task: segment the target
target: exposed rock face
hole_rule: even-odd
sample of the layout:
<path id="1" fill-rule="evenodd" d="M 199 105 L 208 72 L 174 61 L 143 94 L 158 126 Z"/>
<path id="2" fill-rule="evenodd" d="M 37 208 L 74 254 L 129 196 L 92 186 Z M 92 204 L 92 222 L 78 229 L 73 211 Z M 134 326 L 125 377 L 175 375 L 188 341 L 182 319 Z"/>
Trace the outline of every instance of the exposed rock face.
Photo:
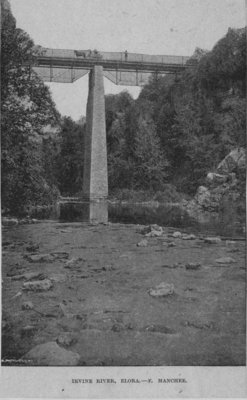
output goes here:
<path id="1" fill-rule="evenodd" d="M 183 202 L 184 207 L 190 216 L 201 222 L 206 222 L 214 216 L 216 217 L 218 214 L 222 200 L 227 197 L 229 199 L 234 202 L 240 198 L 239 182 L 237 178 L 238 173 L 245 170 L 245 151 L 242 147 L 231 151 L 220 163 L 216 169 L 216 172 L 208 172 L 206 179 L 207 186 L 200 186 L 197 191 L 196 194 L 192 200 Z"/>
<path id="2" fill-rule="evenodd" d="M 245 169 L 246 161 L 245 150 L 242 148 L 238 148 L 233 150 L 220 162 L 220 163 L 217 168 L 218 173 L 226 175 L 239 169 Z"/>

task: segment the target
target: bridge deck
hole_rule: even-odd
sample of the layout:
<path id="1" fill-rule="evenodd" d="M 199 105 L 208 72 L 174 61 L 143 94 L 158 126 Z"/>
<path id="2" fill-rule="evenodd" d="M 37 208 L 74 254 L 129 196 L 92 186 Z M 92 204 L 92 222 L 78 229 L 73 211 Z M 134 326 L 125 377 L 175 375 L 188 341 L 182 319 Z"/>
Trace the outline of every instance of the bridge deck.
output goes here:
<path id="1" fill-rule="evenodd" d="M 163 74 L 180 72 L 190 66 L 189 57 L 181 56 L 157 55 L 152 55 L 123 52 L 102 52 L 87 50 L 75 50 L 49 49 L 38 46 L 36 57 L 36 65 L 34 69 L 45 81 L 66 82 L 72 82 L 78 79 L 87 73 L 94 65 L 102 65 L 104 69 L 106 77 L 117 84 L 143 85 L 147 80 L 151 73 L 156 73 Z"/>

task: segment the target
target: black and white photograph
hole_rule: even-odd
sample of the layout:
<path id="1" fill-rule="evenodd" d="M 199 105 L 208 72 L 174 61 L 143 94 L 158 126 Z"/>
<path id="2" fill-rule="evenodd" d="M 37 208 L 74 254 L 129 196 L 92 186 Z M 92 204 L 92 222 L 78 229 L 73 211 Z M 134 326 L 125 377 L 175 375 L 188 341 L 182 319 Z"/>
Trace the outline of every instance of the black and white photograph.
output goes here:
<path id="1" fill-rule="evenodd" d="M 4 397 L 46 397 L 42 390 L 50 389 L 50 397 L 73 398 L 142 397 L 246 397 L 246 269 L 245 261 L 246 215 L 246 12 L 244 0 L 1 0 L 1 280 L 1 368 L 0 379 Z M 210 371 L 212 383 L 191 383 L 197 373 L 204 379 Z M 40 381 L 28 392 L 27 379 Z M 50 384 L 54 372 L 60 387 Z"/>

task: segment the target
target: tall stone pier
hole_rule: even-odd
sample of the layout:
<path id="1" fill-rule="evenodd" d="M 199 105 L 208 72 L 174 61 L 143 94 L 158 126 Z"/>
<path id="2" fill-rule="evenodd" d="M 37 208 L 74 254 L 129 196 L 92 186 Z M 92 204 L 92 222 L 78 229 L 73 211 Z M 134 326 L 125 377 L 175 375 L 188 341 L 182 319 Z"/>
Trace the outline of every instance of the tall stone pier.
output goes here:
<path id="1" fill-rule="evenodd" d="M 108 183 L 107 160 L 106 132 L 105 115 L 105 101 L 104 94 L 103 71 L 103 67 L 97 65 L 90 71 L 89 80 L 89 89 L 87 105 L 86 126 L 85 148 L 84 159 L 83 195 L 83 200 L 89 201 L 102 200 L 107 198 L 108 194 Z"/>

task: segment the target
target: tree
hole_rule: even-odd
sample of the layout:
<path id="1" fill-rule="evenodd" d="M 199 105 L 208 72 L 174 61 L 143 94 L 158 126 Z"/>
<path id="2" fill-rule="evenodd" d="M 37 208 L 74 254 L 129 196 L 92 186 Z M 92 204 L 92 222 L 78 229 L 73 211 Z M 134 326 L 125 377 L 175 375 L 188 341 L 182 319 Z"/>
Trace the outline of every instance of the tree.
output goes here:
<path id="1" fill-rule="evenodd" d="M 161 190 L 166 182 L 168 177 L 167 168 L 169 164 L 165 158 L 160 146 L 160 141 L 156 133 L 154 123 L 146 121 L 142 119 L 139 123 L 137 134 L 135 138 L 134 174 L 135 188 L 153 190 Z"/>
<path id="2" fill-rule="evenodd" d="M 63 117 L 60 135 L 60 150 L 56 160 L 57 168 L 57 175 L 58 186 L 61 193 L 67 195 L 76 194 L 82 191 L 83 181 L 83 173 L 84 151 L 84 143 L 85 125 L 82 126 L 76 123 L 69 117 Z"/>
<path id="3" fill-rule="evenodd" d="M 2 62 L 1 66 L 2 80 L 1 124 L 2 140 L 2 201 L 3 207 L 7 207 L 13 213 L 25 213 L 30 204 L 45 203 L 52 201 L 56 192 L 55 188 L 51 187 L 47 184 L 42 159 L 42 150 L 43 130 L 45 126 L 59 124 L 59 115 L 51 98 L 49 90 L 31 69 L 33 43 L 26 33 L 17 28 L 9 4 L 6 0 L 2 0 L 1 4 L 2 14 L 2 30 L 1 34 L 2 44 Z"/>

